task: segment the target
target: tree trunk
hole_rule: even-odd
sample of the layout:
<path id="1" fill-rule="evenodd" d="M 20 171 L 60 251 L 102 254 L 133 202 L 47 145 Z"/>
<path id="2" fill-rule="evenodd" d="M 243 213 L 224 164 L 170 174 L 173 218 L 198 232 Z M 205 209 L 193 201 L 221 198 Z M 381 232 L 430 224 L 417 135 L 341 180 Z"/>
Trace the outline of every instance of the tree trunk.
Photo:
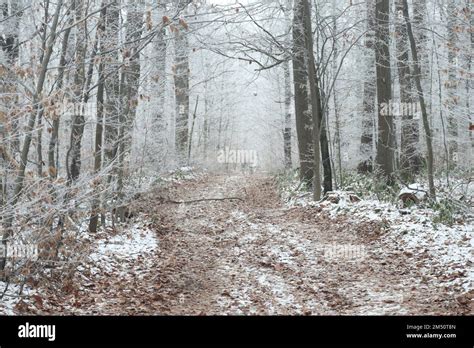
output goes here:
<path id="1" fill-rule="evenodd" d="M 315 85 L 315 91 L 317 98 L 317 102 L 319 125 L 319 134 L 321 154 L 323 170 L 323 191 L 324 193 L 332 191 L 332 175 L 331 160 L 329 148 L 329 141 L 326 117 L 328 113 L 327 107 L 325 113 L 322 109 L 322 105 L 321 90 L 319 87 L 319 80 L 317 72 L 316 72 L 314 81 Z"/>
<path id="2" fill-rule="evenodd" d="M 103 134 L 104 112 L 104 63 L 102 57 L 99 62 L 98 71 L 98 80 L 96 102 L 97 107 L 96 116 L 95 142 L 94 155 L 94 171 L 97 175 L 100 171 L 102 166 L 102 148 Z M 95 196 L 93 197 L 91 209 L 91 214 L 89 222 L 89 231 L 95 233 L 97 229 L 99 215 L 100 199 L 100 193 L 95 191 Z M 98 37 L 101 54 L 105 50 L 104 39 L 105 26 L 106 8 L 104 7 L 101 11 L 99 20 L 98 29 L 101 33 Z M 101 180 L 97 180 L 96 186 L 99 187 Z"/>
<path id="3" fill-rule="evenodd" d="M 408 5 L 407 0 L 403 0 L 403 13 L 405 18 L 410 46 L 413 59 L 413 66 L 415 81 L 420 103 L 427 148 L 427 162 L 428 172 L 429 190 L 431 198 L 435 200 L 435 192 L 433 172 L 433 159 L 432 136 L 427 113 L 421 81 L 420 62 L 417 53 L 416 43 L 414 37 L 409 17 Z"/>
<path id="4" fill-rule="evenodd" d="M 58 169 L 56 165 L 55 150 L 57 146 L 58 142 L 60 119 L 60 115 L 57 115 L 53 118 L 51 135 L 49 143 L 48 152 L 48 165 L 49 169 L 48 171 L 51 179 L 57 178 L 58 173 Z M 64 82 L 64 73 L 66 66 L 66 58 L 68 47 L 69 38 L 71 31 L 71 27 L 74 21 L 74 15 L 70 15 L 69 27 L 65 31 L 63 35 L 59 65 L 56 89 L 59 93 L 62 90 Z"/>
<path id="5" fill-rule="evenodd" d="M 389 23 L 390 17 L 389 13 L 390 9 L 390 0 L 378 0 L 376 3 L 376 22 L 375 26 L 376 30 L 376 40 L 375 47 L 376 65 L 378 114 L 378 137 L 376 162 L 381 175 L 389 186 L 394 184 L 394 127 L 393 116 L 390 112 L 386 112 L 392 95 L 391 86 L 390 52 L 389 46 L 390 42 Z"/>
<path id="6" fill-rule="evenodd" d="M 175 136 L 175 145 L 178 164 L 183 166 L 186 162 L 186 158 L 189 128 L 189 73 L 189 52 L 187 33 L 186 34 L 187 28 L 181 25 L 179 27 L 175 27 L 174 31 L 175 35 L 175 54 L 174 77 L 175 89 L 176 111 Z"/>
<path id="7" fill-rule="evenodd" d="M 447 17 L 448 43 L 448 61 L 449 65 L 448 70 L 448 81 L 445 83 L 447 92 L 447 115 L 448 143 L 449 157 L 448 162 L 451 169 L 455 167 L 458 159 L 458 121 L 457 108 L 456 106 L 458 102 L 458 86 L 459 82 L 457 74 L 458 56 L 457 52 L 458 38 L 456 22 L 457 15 L 457 0 L 448 0 Z"/>
<path id="8" fill-rule="evenodd" d="M 67 158 L 70 159 L 70 163 L 66 163 L 69 167 L 68 178 L 69 182 L 73 182 L 79 177 L 81 166 L 81 144 L 85 123 L 85 118 L 82 112 L 83 93 L 85 82 L 85 68 L 86 46 L 86 36 L 87 34 L 86 21 L 82 21 L 76 28 L 76 51 L 75 60 L 76 72 L 74 76 L 74 99 L 73 97 L 74 111 L 71 128 L 70 145 Z M 79 22 L 85 15 L 84 0 L 74 0 L 73 10 L 75 11 L 76 19 Z"/>
<path id="9" fill-rule="evenodd" d="M 311 112 L 309 109 L 309 94 L 307 82 L 307 76 L 305 46 L 305 36 L 303 27 L 304 9 L 301 1 L 296 1 L 294 7 L 294 11 L 293 28 L 292 32 L 293 36 L 293 77 L 294 89 L 296 129 L 298 144 L 300 168 L 300 180 L 308 185 L 312 184 L 313 173 L 312 156 L 312 137 Z"/>
<path id="10" fill-rule="evenodd" d="M 372 171 L 373 163 L 374 133 L 375 105 L 374 105 L 376 96 L 375 83 L 376 77 L 374 41 L 375 29 L 375 7 L 374 0 L 366 0 L 367 14 L 367 32 L 365 36 L 365 67 L 366 71 L 363 90 L 363 103 L 362 126 L 362 131 L 360 147 L 361 161 L 358 166 L 359 172 L 366 173 Z"/>
<path id="11" fill-rule="evenodd" d="M 334 83 L 333 98 L 334 111 L 335 123 L 335 140 L 337 155 L 337 162 L 339 173 L 339 185 L 343 187 L 343 172 L 342 168 L 341 143 L 341 125 L 339 113 L 336 83 Z M 338 54 L 337 39 L 334 35 L 333 42 L 333 47 L 334 51 L 332 61 L 332 75 L 335 80 L 337 76 L 337 66 Z M 337 32 L 336 5 L 337 0 L 333 0 L 332 4 L 333 10 L 333 33 Z M 335 177 L 337 177 L 336 173 L 336 169 L 334 169 Z M 335 180 L 336 186 L 337 190 L 337 180 Z M 328 103 L 329 106 L 329 100 Z"/>
<path id="12" fill-rule="evenodd" d="M 154 150 L 154 155 L 158 158 L 153 158 L 149 160 L 156 165 L 155 169 L 158 170 L 160 165 L 163 161 L 164 157 L 166 142 L 165 140 L 166 136 L 165 132 L 167 127 L 165 113 L 165 95 L 167 83 L 166 69 L 167 65 L 167 40 L 165 27 L 161 27 L 158 31 L 153 43 L 153 56 L 156 57 L 152 68 L 151 89 L 154 93 L 156 100 L 156 104 L 152 121 L 152 131 Z M 164 14 L 163 8 L 159 7 L 158 8 L 157 20 L 161 21 Z"/>
<path id="13" fill-rule="evenodd" d="M 413 116 L 416 111 L 415 106 L 416 97 L 413 92 L 413 85 L 410 73 L 408 43 L 407 31 L 403 15 L 403 4 L 402 0 L 396 0 L 396 19 L 395 24 L 397 59 L 397 65 L 399 78 L 400 96 L 400 110 L 402 123 L 401 130 L 401 141 L 400 168 L 402 177 L 406 180 L 412 180 L 421 168 L 422 161 L 418 153 L 419 131 L 418 118 Z"/>
<path id="14" fill-rule="evenodd" d="M 135 119 L 138 102 L 138 94 L 140 74 L 140 60 L 139 43 L 142 35 L 143 23 L 143 10 L 138 3 L 129 2 L 129 7 L 127 15 L 126 42 L 133 43 L 124 47 L 124 54 L 125 63 L 122 70 L 121 85 L 120 89 L 122 97 L 121 102 L 125 104 L 121 108 L 122 111 L 119 117 L 120 122 L 119 137 L 118 169 L 117 184 L 117 198 L 119 207 L 115 211 L 122 222 L 125 218 L 125 208 L 123 200 L 124 196 L 123 189 L 124 185 L 125 165 L 125 160 L 131 151 L 132 133 L 133 123 Z"/>
<path id="15" fill-rule="evenodd" d="M 471 86 L 472 82 L 472 78 L 466 73 L 465 85 L 466 91 L 466 110 L 469 128 L 469 137 L 471 149 L 470 151 L 472 152 L 474 148 L 474 120 L 471 111 L 471 92 L 472 88 Z M 466 57 L 465 55 L 466 63 L 466 71 L 471 72 L 472 66 L 472 52 L 474 52 L 474 30 L 471 29 L 474 28 L 474 16 L 472 15 L 473 7 L 472 1 L 466 0 L 466 7 L 468 10 L 468 18 L 471 30 L 469 35 L 470 39 L 470 50 L 466 52 Z M 472 163 L 472 155 L 470 158 L 471 162 L 468 166 L 473 167 L 474 163 Z"/>
<path id="16" fill-rule="evenodd" d="M 0 161 L 0 207 L 4 205 L 8 199 L 7 182 L 8 173 L 14 163 L 14 159 L 19 150 L 18 118 L 14 114 L 13 109 L 17 103 L 17 93 L 16 78 L 15 74 L 0 67 Z M 19 21 L 22 15 L 19 11 L 21 7 L 15 2 L 10 2 L 10 7 L 8 0 L 0 0 L 0 12 L 2 16 L 4 31 L 0 38 L 0 48 L 5 54 L 5 64 L 10 69 L 14 67 L 19 57 L 18 41 L 19 31 Z"/>
<path id="17" fill-rule="evenodd" d="M 318 81 L 316 77 L 315 61 L 313 47 L 313 36 L 311 20 L 311 9 L 308 0 L 300 0 L 299 6 L 303 6 L 303 28 L 305 40 L 305 48 L 307 56 L 307 74 L 309 82 L 310 96 L 312 116 L 313 146 L 313 199 L 316 201 L 320 200 L 321 196 L 320 157 L 320 126 L 323 116 L 321 113 L 321 104 Z"/>
<path id="18" fill-rule="evenodd" d="M 116 166 L 115 160 L 118 152 L 119 134 L 119 116 L 121 112 L 120 89 L 119 58 L 118 53 L 119 49 L 120 11 L 118 0 L 112 0 L 109 5 L 106 12 L 104 41 L 105 49 L 108 53 L 103 59 L 106 59 L 107 64 L 104 64 L 104 75 L 105 77 L 104 84 L 106 95 L 104 109 L 105 113 L 104 132 L 104 151 L 107 164 L 111 166 L 111 173 L 115 172 Z"/>
<path id="19" fill-rule="evenodd" d="M 291 152 L 291 113 L 290 109 L 291 105 L 291 89 L 290 66 L 290 62 L 288 61 L 283 63 L 284 75 L 284 106 L 285 104 L 284 113 L 284 128 L 283 133 L 284 155 L 284 164 L 286 170 L 291 169 L 292 165 Z"/>

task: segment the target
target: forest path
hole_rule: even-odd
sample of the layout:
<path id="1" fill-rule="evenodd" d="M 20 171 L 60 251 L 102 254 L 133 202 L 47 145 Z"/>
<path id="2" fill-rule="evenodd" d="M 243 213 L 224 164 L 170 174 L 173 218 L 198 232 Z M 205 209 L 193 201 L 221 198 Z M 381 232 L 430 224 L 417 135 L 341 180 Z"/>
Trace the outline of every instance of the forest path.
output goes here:
<path id="1" fill-rule="evenodd" d="M 466 308 L 459 305 L 454 294 L 440 280 L 446 270 L 432 267 L 428 253 L 407 253 L 394 239 L 393 243 L 382 242 L 384 231 L 378 223 L 354 222 L 342 215 L 332 219 L 318 207 L 287 207 L 281 202 L 274 178 L 261 174 L 248 175 L 210 175 L 174 183 L 143 195 L 137 206 L 142 216 L 130 226 L 124 226 L 113 234 L 106 231 L 97 236 L 97 248 L 75 276 L 68 289 L 50 291 L 32 306 L 16 308 L 22 313 L 53 314 L 203 315 L 274 314 L 323 315 L 414 314 L 466 314 Z M 215 200 L 180 204 L 169 202 L 224 197 L 239 197 L 243 200 Z"/>
<path id="2" fill-rule="evenodd" d="M 174 226 L 173 231 L 159 236 L 158 270 L 159 287 L 157 294 L 160 299 L 157 314 L 205 315 L 222 314 L 318 314 L 445 314 L 459 312 L 458 304 L 436 280 L 420 273 L 420 263 L 427 262 L 423 255 L 408 255 L 398 250 L 395 243 L 392 248 L 378 242 L 379 226 L 368 224 L 357 225 L 343 218 L 330 219 L 316 208 L 287 208 L 281 203 L 275 183 L 270 176 L 256 175 L 212 175 L 196 181 L 174 186 L 167 194 L 174 200 L 191 200 L 205 198 L 242 197 L 243 201 L 231 200 L 207 201 L 184 204 L 168 204 L 155 207 L 159 219 Z"/>

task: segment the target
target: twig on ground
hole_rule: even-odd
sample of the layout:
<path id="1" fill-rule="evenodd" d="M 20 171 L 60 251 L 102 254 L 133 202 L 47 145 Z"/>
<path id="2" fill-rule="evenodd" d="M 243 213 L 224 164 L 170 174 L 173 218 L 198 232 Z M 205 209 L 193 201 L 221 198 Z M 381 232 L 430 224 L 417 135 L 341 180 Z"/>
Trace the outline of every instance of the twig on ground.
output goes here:
<path id="1" fill-rule="evenodd" d="M 223 198 L 205 198 L 193 200 L 183 201 L 177 201 L 169 199 L 168 199 L 164 201 L 165 203 L 168 202 L 178 204 L 186 204 L 204 201 L 217 201 L 232 200 L 236 200 L 243 201 L 243 199 L 239 197 L 225 197 Z"/>

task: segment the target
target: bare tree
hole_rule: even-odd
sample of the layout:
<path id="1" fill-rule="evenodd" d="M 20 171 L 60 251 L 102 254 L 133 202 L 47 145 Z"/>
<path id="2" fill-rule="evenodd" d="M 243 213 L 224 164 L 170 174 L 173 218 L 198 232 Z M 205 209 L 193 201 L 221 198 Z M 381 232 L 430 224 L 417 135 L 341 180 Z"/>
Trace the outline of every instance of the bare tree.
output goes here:
<path id="1" fill-rule="evenodd" d="M 381 0 L 376 2 L 375 10 L 376 14 L 375 33 L 376 41 L 375 45 L 377 88 L 378 116 L 378 131 L 377 154 L 376 161 L 382 176 L 384 177 L 388 185 L 394 184 L 394 142 L 395 134 L 393 116 L 390 112 L 384 113 L 384 106 L 389 104 L 392 96 L 391 85 L 390 50 L 390 35 L 389 31 L 390 23 L 390 0 Z"/>
<path id="2" fill-rule="evenodd" d="M 428 118 L 424 96 L 421 81 L 421 74 L 419 57 L 418 57 L 416 44 L 409 16 L 408 5 L 407 0 L 403 0 L 403 13 L 405 18 L 407 30 L 413 61 L 413 66 L 415 81 L 419 99 L 423 121 L 423 123 L 427 148 L 427 159 L 428 175 L 429 191 L 432 199 L 435 199 L 434 175 L 433 164 L 434 160 L 433 155 L 432 140 L 432 136 Z"/>
<path id="3" fill-rule="evenodd" d="M 86 37 L 87 33 L 86 20 L 81 21 L 85 15 L 87 9 L 83 0 L 74 0 L 72 10 L 75 14 L 77 22 L 81 22 L 76 27 L 76 33 L 75 37 L 76 43 L 76 53 L 74 58 L 76 70 L 74 77 L 73 102 L 74 106 L 74 114 L 72 120 L 70 141 L 70 145 L 66 159 L 70 161 L 66 165 L 68 169 L 68 181 L 75 181 L 79 177 L 81 166 L 81 141 L 84 130 L 85 120 L 82 104 L 84 100 L 84 91 L 86 76 L 86 69 L 85 62 L 87 45 Z"/>
<path id="4" fill-rule="evenodd" d="M 151 89 L 156 96 L 155 108 L 152 120 L 153 139 L 157 150 L 156 155 L 164 155 L 165 139 L 166 122 L 165 111 L 165 92 L 167 84 L 166 72 L 167 64 L 167 51 L 168 53 L 167 36 L 165 25 L 168 24 L 168 17 L 164 17 L 165 9 L 165 5 L 159 5 L 157 11 L 157 18 L 159 21 L 163 20 L 152 43 L 153 60 L 153 64 L 151 68 Z M 163 160 L 163 158 L 160 157 L 155 159 L 160 164 Z"/>
<path id="5" fill-rule="evenodd" d="M 103 141 L 104 119 L 104 94 L 105 90 L 104 75 L 104 59 L 99 59 L 98 72 L 98 78 L 96 102 L 97 107 L 96 120 L 94 154 L 94 172 L 99 173 L 102 167 L 103 157 Z M 91 213 L 89 221 L 89 231 L 95 233 L 97 230 L 99 215 L 100 199 L 100 195 L 96 194 L 92 201 L 91 208 Z M 104 41 L 105 39 L 105 22 L 107 9 L 104 5 L 101 10 L 97 29 L 98 33 L 99 47 L 100 55 L 102 55 L 106 49 Z M 100 180 L 95 183 L 96 188 L 101 187 Z"/>
<path id="6" fill-rule="evenodd" d="M 405 180 L 413 177 L 418 173 L 421 168 L 422 162 L 418 152 L 419 131 L 418 126 L 418 119 L 414 117 L 415 109 L 413 105 L 417 98 L 415 97 L 409 64 L 408 36 L 403 14 L 403 4 L 402 0 L 396 0 L 396 13 L 395 24 L 396 40 L 397 60 L 400 94 L 400 111 L 402 115 L 401 139 L 400 170 Z"/>
<path id="7" fill-rule="evenodd" d="M 292 165 L 292 139 L 291 134 L 292 128 L 291 123 L 291 104 L 292 100 L 291 83 L 291 62 L 288 58 L 283 64 L 284 86 L 284 123 L 283 138 L 284 160 L 284 165 L 286 169 L 290 169 Z M 286 44 L 287 48 L 291 46 L 291 22 L 290 17 L 291 5 L 291 1 L 287 0 L 285 4 L 284 13 L 285 23 L 287 27 Z"/>
<path id="8" fill-rule="evenodd" d="M 127 15 L 126 38 L 127 45 L 123 49 L 123 58 L 125 62 L 122 68 L 120 90 L 122 107 L 119 119 L 120 123 L 119 132 L 117 190 L 118 199 L 120 204 L 116 211 L 117 216 L 123 221 L 125 220 L 124 193 L 125 157 L 130 153 L 132 138 L 131 140 L 132 129 L 136 114 L 139 96 L 138 94 L 140 78 L 140 57 L 139 44 L 143 29 L 143 17 L 144 11 L 140 4 L 136 4 L 132 1 L 130 1 Z"/>
<path id="9" fill-rule="evenodd" d="M 4 205 L 8 199 L 7 184 L 8 172 L 16 167 L 15 153 L 19 152 L 18 122 L 17 118 L 12 111 L 12 107 L 14 106 L 17 99 L 15 96 L 17 90 L 15 75 L 12 70 L 18 59 L 19 53 L 18 41 L 19 31 L 19 21 L 22 15 L 19 4 L 15 2 L 10 3 L 4 0 L 0 4 L 1 17 L 8 27 L 7 31 L 0 35 L 0 47 L 5 56 L 5 61 L 7 68 L 0 66 L 0 96 L 0 172 L 0 208 Z"/>
<path id="10" fill-rule="evenodd" d="M 448 158 L 449 167 L 453 168 L 456 164 L 458 156 L 458 122 L 457 107 L 459 96 L 457 95 L 459 82 L 457 74 L 458 56 L 458 29 L 456 23 L 456 17 L 458 12 L 456 0 L 448 0 L 447 15 L 448 47 L 448 80 L 445 85 L 447 90 L 447 121 L 449 160 Z"/>
<path id="11" fill-rule="evenodd" d="M 375 86 L 376 77 L 375 72 L 375 47 L 374 43 L 375 35 L 375 7 L 374 0 L 366 0 L 367 25 L 365 37 L 364 63 L 366 71 L 364 83 L 363 94 L 362 132 L 361 138 L 360 151 L 362 159 L 358 166 L 359 172 L 368 172 L 372 170 L 372 163 L 374 143 L 374 128 L 376 91 Z"/>
<path id="12" fill-rule="evenodd" d="M 182 18 L 178 27 L 173 27 L 175 42 L 175 52 L 174 77 L 175 88 L 176 108 L 175 141 L 177 157 L 179 163 L 184 164 L 186 160 L 187 146 L 188 142 L 189 110 L 189 51 L 188 40 L 186 32 L 188 30 L 187 25 Z"/>
<path id="13" fill-rule="evenodd" d="M 309 94 L 307 80 L 307 71 L 306 69 L 307 63 L 305 35 L 303 23 L 304 19 L 304 8 L 301 1 L 295 1 L 294 9 L 293 30 L 293 68 L 294 90 L 296 128 L 298 144 L 300 168 L 300 180 L 308 184 L 311 183 L 313 176 L 312 153 L 312 135 L 311 131 L 312 127 L 311 114 L 309 107 Z"/>
<path id="14" fill-rule="evenodd" d="M 320 156 L 320 127 L 323 116 L 321 112 L 321 102 L 319 88 L 319 83 L 317 79 L 313 46 L 313 36 L 311 20 L 311 9 L 307 0 L 301 0 L 300 6 L 302 7 L 303 23 L 303 28 L 305 40 L 305 46 L 307 58 L 307 70 L 310 94 L 310 100 L 312 116 L 313 161 L 313 199 L 318 201 L 321 197 Z"/>

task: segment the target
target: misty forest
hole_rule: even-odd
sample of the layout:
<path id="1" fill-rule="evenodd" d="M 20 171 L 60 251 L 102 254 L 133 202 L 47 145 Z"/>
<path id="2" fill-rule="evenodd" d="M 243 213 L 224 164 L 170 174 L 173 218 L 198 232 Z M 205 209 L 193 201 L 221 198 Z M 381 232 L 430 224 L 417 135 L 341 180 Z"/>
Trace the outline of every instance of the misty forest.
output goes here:
<path id="1" fill-rule="evenodd" d="M 393 314 L 464 315 L 474 313 L 474 210 L 474 129 L 473 66 L 474 33 L 472 0 L 0 0 L 0 315 L 93 315 L 382 315 Z"/>

